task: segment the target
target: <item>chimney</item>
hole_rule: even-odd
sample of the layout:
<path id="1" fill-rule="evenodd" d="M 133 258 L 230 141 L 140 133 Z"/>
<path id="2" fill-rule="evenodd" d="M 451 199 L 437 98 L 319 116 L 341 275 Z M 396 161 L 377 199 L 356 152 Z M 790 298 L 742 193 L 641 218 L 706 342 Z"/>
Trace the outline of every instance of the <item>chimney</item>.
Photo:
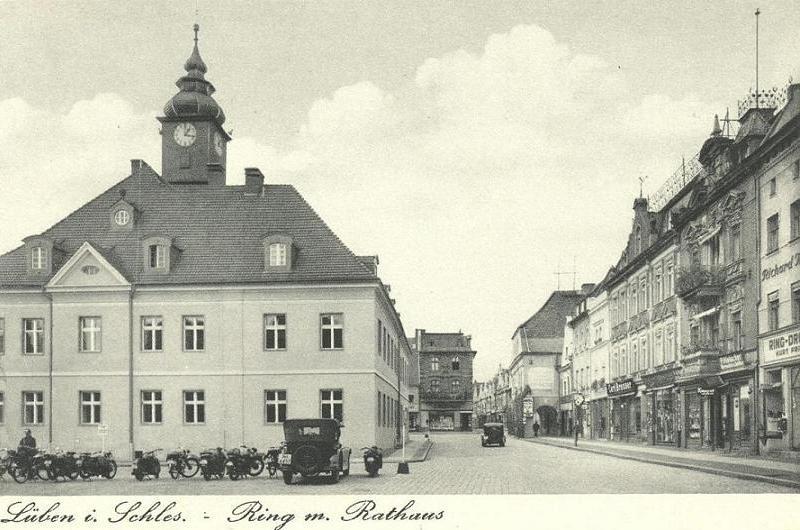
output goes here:
<path id="1" fill-rule="evenodd" d="M 144 162 L 140 159 L 131 159 L 131 175 L 135 175 L 138 174 L 142 167 L 143 163 Z"/>
<path id="2" fill-rule="evenodd" d="M 257 195 L 261 193 L 264 185 L 264 176 L 259 168 L 245 168 L 245 194 L 250 195 Z"/>

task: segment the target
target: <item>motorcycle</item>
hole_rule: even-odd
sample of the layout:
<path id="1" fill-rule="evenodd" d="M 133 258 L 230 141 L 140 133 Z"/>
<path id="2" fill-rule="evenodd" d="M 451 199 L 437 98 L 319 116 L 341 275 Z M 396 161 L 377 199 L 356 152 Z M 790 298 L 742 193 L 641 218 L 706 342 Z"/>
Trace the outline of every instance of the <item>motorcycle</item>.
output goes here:
<path id="1" fill-rule="evenodd" d="M 271 477 L 275 476 L 279 468 L 278 459 L 279 455 L 283 449 L 283 442 L 280 447 L 270 447 L 267 451 L 264 460 L 269 476 Z"/>
<path id="2" fill-rule="evenodd" d="M 219 447 L 214 450 L 208 449 L 201 452 L 199 461 L 200 471 L 205 480 L 210 480 L 213 478 L 222 479 L 226 472 L 226 465 L 227 457 L 224 451 Z"/>
<path id="3" fill-rule="evenodd" d="M 83 452 L 80 459 L 81 463 L 79 473 L 82 479 L 86 480 L 94 476 L 100 476 L 109 479 L 113 479 L 117 472 L 117 464 L 113 457 L 111 452 L 100 452 L 98 451 L 93 453 Z"/>
<path id="4" fill-rule="evenodd" d="M 366 447 L 362 448 L 365 467 L 370 477 L 376 477 L 378 474 L 382 464 L 383 455 L 381 449 L 376 446 Z"/>
<path id="5" fill-rule="evenodd" d="M 10 462 L 9 451 L 7 448 L 0 448 L 0 478 L 2 478 L 8 470 Z"/>
<path id="6" fill-rule="evenodd" d="M 51 477 L 51 480 L 57 480 L 60 476 L 74 481 L 78 478 L 80 470 L 80 461 L 78 455 L 72 451 L 64 452 L 57 449 L 52 457 L 49 468 Z"/>
<path id="7" fill-rule="evenodd" d="M 178 450 L 168 453 L 166 459 L 168 466 L 170 478 L 176 479 L 182 476 L 186 478 L 190 478 L 196 475 L 200 468 L 200 464 L 198 458 L 193 455 L 186 449 L 180 448 Z"/>
<path id="8" fill-rule="evenodd" d="M 241 457 L 245 460 L 248 466 L 247 471 L 249 475 L 254 477 L 259 475 L 265 470 L 265 454 L 259 453 L 255 447 L 251 447 L 249 448 L 243 445 L 239 449 Z"/>
<path id="9" fill-rule="evenodd" d="M 158 479 L 160 475 L 161 465 L 156 455 L 156 453 L 162 449 L 155 449 L 147 452 L 135 451 L 132 466 L 132 474 L 136 479 L 137 481 L 141 481 L 146 477 L 151 477 Z"/>

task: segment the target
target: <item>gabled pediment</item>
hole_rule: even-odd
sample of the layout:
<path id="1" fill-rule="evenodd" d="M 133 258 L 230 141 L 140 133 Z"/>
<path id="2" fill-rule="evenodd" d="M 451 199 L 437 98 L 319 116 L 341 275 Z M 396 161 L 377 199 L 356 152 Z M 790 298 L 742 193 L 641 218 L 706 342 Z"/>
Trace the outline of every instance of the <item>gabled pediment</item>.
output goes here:
<path id="1" fill-rule="evenodd" d="M 81 246 L 67 261 L 53 277 L 47 285 L 46 289 L 56 290 L 63 289 L 108 289 L 113 290 L 130 288 L 130 283 L 120 271 L 112 265 L 102 253 L 88 242 L 84 242 Z"/>

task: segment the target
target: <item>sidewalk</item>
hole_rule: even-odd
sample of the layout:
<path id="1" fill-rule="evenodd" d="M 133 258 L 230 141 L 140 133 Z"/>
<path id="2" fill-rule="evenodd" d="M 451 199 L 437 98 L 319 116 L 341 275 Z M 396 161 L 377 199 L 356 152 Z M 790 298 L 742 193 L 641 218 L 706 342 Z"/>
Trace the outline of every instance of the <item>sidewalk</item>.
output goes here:
<path id="1" fill-rule="evenodd" d="M 800 489 L 800 464 L 757 458 L 747 458 L 667 447 L 635 445 L 613 442 L 579 439 L 577 448 L 573 438 L 540 437 L 517 439 L 527 442 L 604 455 L 624 459 L 691 470 L 743 479 L 760 481 Z"/>
<path id="2" fill-rule="evenodd" d="M 412 434 L 406 443 L 405 448 L 405 461 L 410 463 L 417 462 L 421 462 L 426 460 L 433 444 L 431 440 L 426 438 L 422 435 L 416 435 Z M 403 461 L 402 454 L 402 449 L 397 449 L 389 453 L 388 451 L 384 456 L 384 463 L 397 463 Z"/>

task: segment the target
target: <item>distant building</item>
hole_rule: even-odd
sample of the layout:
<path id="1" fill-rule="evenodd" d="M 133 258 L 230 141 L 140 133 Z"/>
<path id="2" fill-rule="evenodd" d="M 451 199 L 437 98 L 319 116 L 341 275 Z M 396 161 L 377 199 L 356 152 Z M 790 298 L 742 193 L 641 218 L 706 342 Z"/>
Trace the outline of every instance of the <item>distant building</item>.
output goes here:
<path id="1" fill-rule="evenodd" d="M 471 430 L 473 411 L 473 360 L 477 352 L 471 348 L 471 337 L 460 332 L 454 333 L 429 333 L 424 330 L 417 329 L 414 340 L 414 348 L 419 358 L 419 421 L 421 426 L 434 430 Z"/>
<path id="2" fill-rule="evenodd" d="M 524 436 L 533 436 L 532 428 L 534 421 L 538 422 L 541 429 L 540 433 L 555 435 L 559 433 L 559 424 L 558 413 L 560 392 L 559 387 L 559 369 L 563 345 L 566 318 L 571 315 L 575 307 L 585 296 L 583 291 L 554 291 L 540 309 L 516 329 L 512 337 L 512 359 L 509 369 L 512 399 L 528 396 L 533 398 L 534 415 L 523 418 L 517 409 L 511 422 L 515 433 L 524 429 Z M 584 287 L 587 292 L 592 288 L 592 283 Z"/>

